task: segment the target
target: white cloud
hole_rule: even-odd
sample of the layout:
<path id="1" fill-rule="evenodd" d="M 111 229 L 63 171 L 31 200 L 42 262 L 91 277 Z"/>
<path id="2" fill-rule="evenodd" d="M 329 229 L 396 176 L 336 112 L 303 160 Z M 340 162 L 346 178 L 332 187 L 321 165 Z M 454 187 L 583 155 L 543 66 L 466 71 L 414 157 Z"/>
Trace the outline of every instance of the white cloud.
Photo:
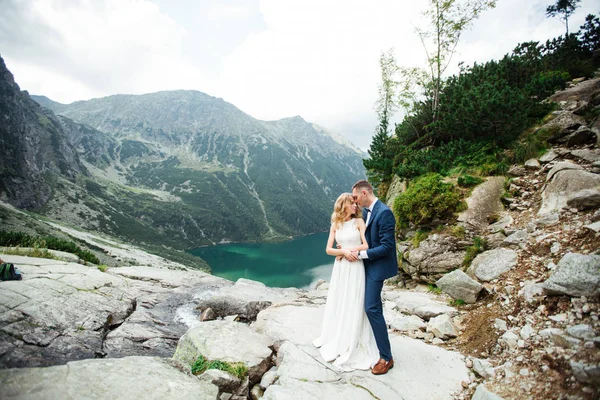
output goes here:
<path id="1" fill-rule="evenodd" d="M 377 121 L 373 108 L 380 78 L 378 60 L 381 52 L 393 47 L 399 63 L 406 66 L 424 66 L 425 55 L 414 29 L 428 0 L 401 1 L 383 0 L 368 3 L 363 0 L 204 0 L 180 0 L 176 2 L 162 0 L 3 0 L 0 22 L 0 48 L 9 68 L 22 88 L 64 102 L 119 93 L 144 93 L 172 89 L 195 89 L 225 99 L 256 118 L 275 119 L 297 115 L 343 134 L 361 148 L 367 149 Z M 520 42 L 532 40 L 544 41 L 563 33 L 565 28 L 558 20 L 545 18 L 545 8 L 552 0 L 499 0 L 496 9 L 486 11 L 463 36 L 448 72 L 455 73 L 458 61 L 464 61 L 468 64 L 501 58 Z M 588 13 L 598 13 L 594 0 L 582 0 L 581 7 L 572 18 L 570 29 L 576 31 Z"/>
<path id="2" fill-rule="evenodd" d="M 245 42 L 226 58 L 221 80 L 224 97 L 255 117 L 263 119 L 275 119 L 298 114 L 307 119 L 335 129 L 347 125 L 346 120 L 352 121 L 355 115 L 365 116 L 374 113 L 372 106 L 376 98 L 379 75 L 378 59 L 381 52 L 391 47 L 397 47 L 397 55 L 405 57 L 410 64 L 415 64 L 420 44 L 407 17 L 416 13 L 420 2 L 412 2 L 408 5 L 395 1 L 380 1 L 376 3 L 366 3 L 362 1 L 290 1 L 262 0 L 261 9 L 267 27 L 265 31 L 251 35 Z M 373 133 L 373 125 L 363 135 L 368 138 Z M 366 140 L 358 146 L 365 147 Z"/>
<path id="3" fill-rule="evenodd" d="M 19 17 L 35 32 L 35 27 L 42 26 L 53 40 L 41 40 L 38 47 L 43 51 L 37 52 L 35 46 L 27 52 L 18 49 L 19 42 L 11 44 L 5 40 L 5 31 L 1 37 L 3 45 L 9 45 L 7 61 L 14 60 L 14 67 L 10 61 L 10 68 L 19 72 L 21 87 L 32 90 L 42 86 L 46 89 L 42 94 L 59 101 L 66 102 L 98 96 L 119 93 L 145 93 L 158 90 L 187 88 L 190 84 L 196 86 L 206 86 L 200 70 L 183 62 L 180 46 L 186 30 L 159 10 L 158 6 L 148 1 L 138 0 L 115 0 L 72 2 L 53 0 L 26 1 Z M 38 81 L 37 85 L 29 86 L 22 83 Z M 39 36 L 32 36 L 29 40 L 40 40 Z"/>

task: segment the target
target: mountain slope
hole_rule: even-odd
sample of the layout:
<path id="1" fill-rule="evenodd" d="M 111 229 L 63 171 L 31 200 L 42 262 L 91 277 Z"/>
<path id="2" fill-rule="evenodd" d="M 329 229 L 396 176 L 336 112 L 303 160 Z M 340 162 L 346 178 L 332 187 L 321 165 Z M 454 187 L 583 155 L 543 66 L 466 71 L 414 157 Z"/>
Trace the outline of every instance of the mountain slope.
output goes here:
<path id="1" fill-rule="evenodd" d="M 100 141 L 100 134 L 78 135 L 87 139 L 77 147 L 91 172 L 103 181 L 104 199 L 127 196 L 128 191 L 122 187 L 137 188 L 166 200 L 163 205 L 168 214 L 166 231 L 178 231 L 187 240 L 201 244 L 221 241 L 261 240 L 327 230 L 332 203 L 341 192 L 347 191 L 355 181 L 364 177 L 361 152 L 319 127 L 296 117 L 275 121 L 258 121 L 226 102 L 197 91 L 169 91 L 137 96 L 119 95 L 64 105 L 45 98 L 33 97 L 62 115 L 60 119 L 68 132 L 69 118 L 90 127 L 89 132 L 105 132 L 108 136 L 92 147 L 89 143 Z M 131 205 L 139 210 L 137 218 L 155 223 L 159 214 L 147 210 L 149 203 Z M 118 184 L 119 193 L 108 190 Z M 99 147 L 105 149 L 103 154 L 97 151 Z M 181 212 L 173 219 L 176 209 Z"/>
<path id="2" fill-rule="evenodd" d="M 65 179 L 72 182 L 80 175 L 86 175 L 87 171 L 80 161 L 77 153 L 70 145 L 61 131 L 60 123 L 54 114 L 31 100 L 27 92 L 21 92 L 12 75 L 5 65 L 4 61 L 0 57 L 0 112 L 2 116 L 0 127 L 0 146 L 2 153 L 0 160 L 0 199 L 8 201 L 17 207 L 29 209 L 43 206 L 52 197 L 53 183 L 58 179 Z"/>

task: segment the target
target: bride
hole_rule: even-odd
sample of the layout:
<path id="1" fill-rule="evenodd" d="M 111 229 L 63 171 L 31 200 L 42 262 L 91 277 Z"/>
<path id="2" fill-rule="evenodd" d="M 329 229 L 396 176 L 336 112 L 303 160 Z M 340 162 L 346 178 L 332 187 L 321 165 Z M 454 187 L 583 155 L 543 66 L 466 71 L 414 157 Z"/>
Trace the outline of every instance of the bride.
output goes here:
<path id="1" fill-rule="evenodd" d="M 367 250 L 368 246 L 365 237 L 365 223 L 361 216 L 361 211 L 350 193 L 344 193 L 336 200 L 331 220 L 331 227 L 326 249 L 327 254 L 336 256 L 332 272 L 321 334 L 313 343 L 316 347 L 320 348 L 320 353 L 325 361 L 334 361 L 334 365 L 344 371 L 350 371 L 358 369 L 365 370 L 370 369 L 379 359 L 379 353 L 372 330 L 364 309 L 365 279 L 364 265 L 362 260 L 351 262 L 344 258 L 353 250 Z M 338 244 L 342 248 L 334 248 L 334 239 Z"/>

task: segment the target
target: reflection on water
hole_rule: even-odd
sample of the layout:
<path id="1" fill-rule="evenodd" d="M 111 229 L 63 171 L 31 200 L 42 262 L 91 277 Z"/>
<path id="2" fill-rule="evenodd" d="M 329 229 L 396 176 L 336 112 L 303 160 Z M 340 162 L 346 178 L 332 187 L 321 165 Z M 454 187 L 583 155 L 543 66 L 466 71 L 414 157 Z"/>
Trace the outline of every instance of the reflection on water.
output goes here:
<path id="1" fill-rule="evenodd" d="M 304 272 L 311 277 L 311 281 L 309 285 L 302 287 L 305 289 L 314 288 L 317 282 L 321 279 L 328 281 L 330 281 L 331 274 L 333 266 L 333 263 L 321 265 L 310 269 Z"/>
<path id="2" fill-rule="evenodd" d="M 334 259 L 326 254 L 325 250 L 328 233 L 326 232 L 296 238 L 287 242 L 275 243 L 269 243 L 227 244 L 195 249 L 189 252 L 206 260 L 212 268 L 214 275 L 234 281 L 240 278 L 244 278 L 262 282 L 271 287 L 290 287 L 307 288 L 321 279 L 329 280 Z"/>

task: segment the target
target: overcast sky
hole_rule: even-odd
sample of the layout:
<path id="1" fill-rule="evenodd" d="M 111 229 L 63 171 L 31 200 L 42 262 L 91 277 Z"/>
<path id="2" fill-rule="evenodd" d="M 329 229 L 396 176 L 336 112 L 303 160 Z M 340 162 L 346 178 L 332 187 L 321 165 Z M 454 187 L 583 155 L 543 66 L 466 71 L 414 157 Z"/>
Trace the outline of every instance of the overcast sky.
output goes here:
<path id="1" fill-rule="evenodd" d="M 121 93 L 140 94 L 163 90 L 194 89 L 226 100 L 257 119 L 272 120 L 297 115 L 343 135 L 359 147 L 367 149 L 378 121 L 373 109 L 380 77 L 378 61 L 381 52 L 393 47 L 399 64 L 406 66 L 424 66 L 425 54 L 414 29 L 428 0 L 377 0 L 369 2 L 362 0 L 6 0 L 0 0 L 0 53 L 22 89 L 64 103 Z M 564 33 L 564 25 L 557 19 L 546 19 L 545 8 L 555 0 L 498 0 L 497 7 L 484 13 L 462 37 L 449 72 L 455 72 L 459 60 L 469 64 L 501 58 L 520 42 L 532 40 L 544 41 Z M 571 31 L 577 31 L 588 13 L 599 14 L 598 0 L 583 0 L 569 24 Z"/>

